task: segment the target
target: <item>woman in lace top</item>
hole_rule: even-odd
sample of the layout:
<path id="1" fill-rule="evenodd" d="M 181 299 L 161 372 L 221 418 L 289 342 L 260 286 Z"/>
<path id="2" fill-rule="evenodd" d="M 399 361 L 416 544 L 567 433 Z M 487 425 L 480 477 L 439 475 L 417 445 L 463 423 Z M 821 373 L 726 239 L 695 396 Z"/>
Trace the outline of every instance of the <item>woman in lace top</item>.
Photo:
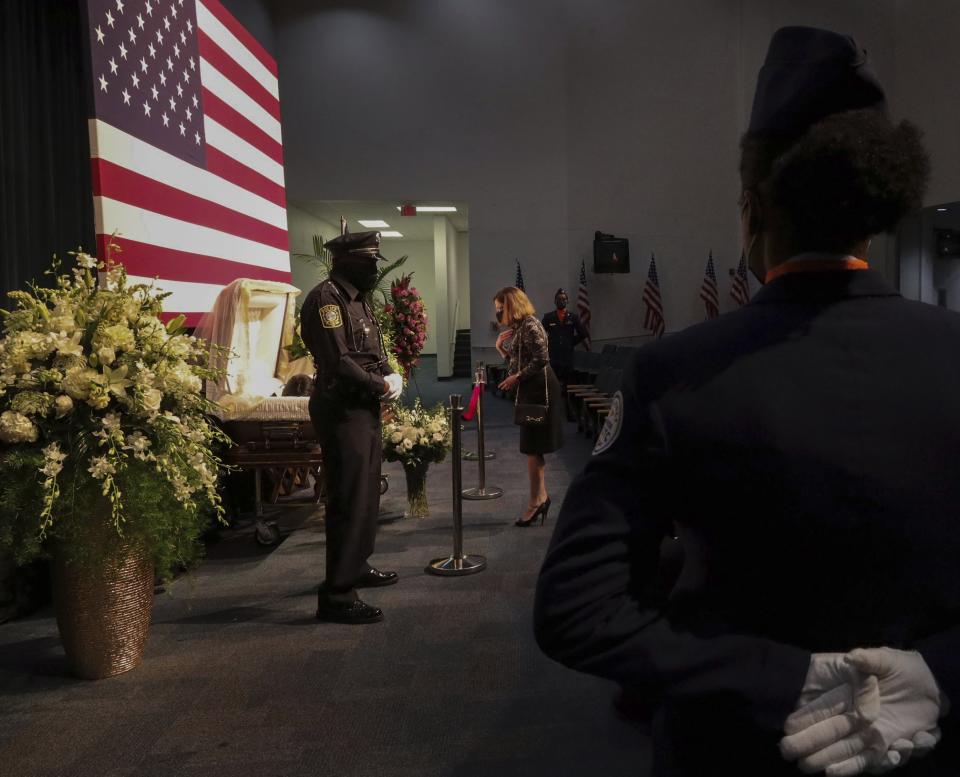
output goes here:
<path id="1" fill-rule="evenodd" d="M 538 426 L 521 425 L 520 451 L 528 456 L 528 473 L 530 481 L 530 497 L 526 510 L 516 522 L 517 526 L 531 526 L 539 517 L 542 526 L 551 502 L 545 485 L 545 463 L 544 454 L 556 451 L 562 444 L 562 427 L 565 415 L 561 400 L 561 385 L 549 365 L 547 334 L 536 316 L 532 303 L 523 291 L 514 287 L 506 287 L 495 295 L 494 304 L 498 322 L 506 328 L 497 338 L 496 347 L 499 353 L 508 360 L 508 376 L 498 387 L 510 393 L 521 385 L 524 399 L 529 402 L 546 404 L 548 409 L 546 423 Z"/>

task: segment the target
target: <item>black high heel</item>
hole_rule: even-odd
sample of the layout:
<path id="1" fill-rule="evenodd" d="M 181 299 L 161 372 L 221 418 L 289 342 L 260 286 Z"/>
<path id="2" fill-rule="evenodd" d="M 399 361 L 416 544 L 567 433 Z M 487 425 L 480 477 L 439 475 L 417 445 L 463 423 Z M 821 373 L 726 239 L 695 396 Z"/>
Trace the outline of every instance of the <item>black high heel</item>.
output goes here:
<path id="1" fill-rule="evenodd" d="M 515 526 L 522 527 L 529 527 L 533 525 L 538 517 L 540 518 L 540 525 L 542 526 L 546 519 L 549 508 L 552 500 L 548 497 L 544 502 L 539 505 L 528 519 L 518 518 L 515 522 Z"/>

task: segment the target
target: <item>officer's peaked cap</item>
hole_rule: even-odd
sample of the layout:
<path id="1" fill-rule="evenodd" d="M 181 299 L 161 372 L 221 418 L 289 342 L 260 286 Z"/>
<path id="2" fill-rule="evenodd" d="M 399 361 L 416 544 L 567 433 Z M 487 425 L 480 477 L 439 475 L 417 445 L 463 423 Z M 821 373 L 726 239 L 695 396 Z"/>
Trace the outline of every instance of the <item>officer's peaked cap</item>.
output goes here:
<path id="1" fill-rule="evenodd" d="M 748 133 L 765 136 L 798 136 L 814 124 L 832 114 L 859 109 L 886 111 L 885 92 L 868 62 L 867 53 L 852 37 L 816 28 L 794 26 L 778 29 L 771 40 L 765 62 L 759 73 Z"/>
<path id="2" fill-rule="evenodd" d="M 359 256 L 367 256 L 378 259 L 385 260 L 379 251 L 381 235 L 377 230 L 354 233 L 347 232 L 325 243 L 324 247 L 331 252 L 334 259 L 350 255 Z"/>

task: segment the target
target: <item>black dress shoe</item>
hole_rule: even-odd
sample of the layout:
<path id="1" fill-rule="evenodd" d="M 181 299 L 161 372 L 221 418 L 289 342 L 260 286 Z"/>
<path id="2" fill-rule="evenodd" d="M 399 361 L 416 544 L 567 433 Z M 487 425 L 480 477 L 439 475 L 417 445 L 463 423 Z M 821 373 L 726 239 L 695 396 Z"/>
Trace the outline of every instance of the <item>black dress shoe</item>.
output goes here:
<path id="1" fill-rule="evenodd" d="M 380 609 L 369 605 L 359 599 L 346 603 L 336 603 L 322 597 L 318 600 L 317 619 L 323 621 L 347 624 L 364 624 L 377 622 L 383 620 L 383 614 Z"/>
<path id="2" fill-rule="evenodd" d="M 382 572 L 372 567 L 369 571 L 360 576 L 354 583 L 354 588 L 366 588 L 388 586 L 398 582 L 398 576 L 396 572 Z"/>

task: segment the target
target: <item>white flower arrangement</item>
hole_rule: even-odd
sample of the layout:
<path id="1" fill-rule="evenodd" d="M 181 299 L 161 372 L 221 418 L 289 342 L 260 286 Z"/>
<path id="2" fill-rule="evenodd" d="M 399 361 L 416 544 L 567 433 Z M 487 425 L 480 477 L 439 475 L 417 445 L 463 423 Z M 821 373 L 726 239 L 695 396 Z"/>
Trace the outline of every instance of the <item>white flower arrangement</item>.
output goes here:
<path id="1" fill-rule="evenodd" d="M 4 312 L 0 351 L 0 478 L 7 484 L 0 487 L 0 544 L 12 545 L 21 561 L 37 554 L 44 540 L 76 529 L 78 497 L 90 492 L 109 499 L 112 520 L 119 533 L 141 531 L 159 564 L 182 562 L 185 544 L 193 543 L 206 515 L 223 516 L 216 483 L 221 463 L 213 446 L 227 440 L 209 417 L 210 404 L 201 393 L 203 379 L 214 378 L 207 345 L 186 334 L 181 316 L 165 324 L 159 319 L 165 294 L 146 284 L 128 284 L 125 268 L 79 252 L 72 274 L 59 274 L 59 264 L 53 263 L 54 287 L 11 292 L 17 309 Z M 36 516 L 32 531 L 24 530 L 23 515 Z M 70 501 L 60 495 L 69 483 Z M 23 479 L 32 467 L 37 477 Z"/>
<path id="2" fill-rule="evenodd" d="M 394 419 L 385 425 L 382 430 L 384 458 L 388 461 L 399 461 L 407 465 L 413 465 L 425 462 L 438 462 L 443 460 L 452 444 L 452 439 L 446 410 L 441 404 L 431 410 L 423 408 L 418 398 L 413 408 L 407 408 L 398 404 L 393 409 Z"/>

